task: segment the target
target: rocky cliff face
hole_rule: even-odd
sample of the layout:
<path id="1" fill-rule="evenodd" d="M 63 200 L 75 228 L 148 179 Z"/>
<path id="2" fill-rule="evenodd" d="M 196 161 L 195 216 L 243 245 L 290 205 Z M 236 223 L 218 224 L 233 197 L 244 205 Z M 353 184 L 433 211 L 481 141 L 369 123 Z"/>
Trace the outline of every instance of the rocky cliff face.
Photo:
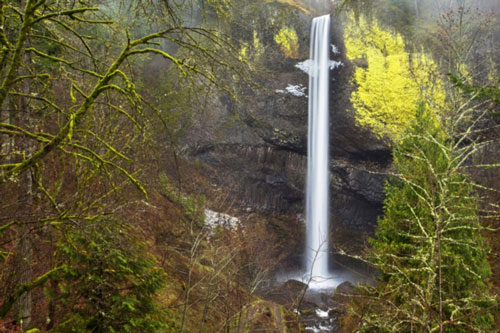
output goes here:
<path id="1" fill-rule="evenodd" d="M 296 58 L 285 58 L 272 38 L 275 27 L 268 23 L 270 13 L 279 11 L 283 5 L 271 4 L 271 10 L 263 8 L 259 24 L 244 31 L 235 31 L 235 35 L 251 34 L 252 28 L 261 36 L 266 49 L 266 59 L 260 62 L 265 72 L 260 76 L 258 89 L 248 89 L 242 93 L 242 101 L 238 104 L 224 97 L 220 97 L 215 106 L 204 115 L 186 136 L 184 151 L 191 157 L 198 158 L 215 170 L 211 176 L 214 182 L 228 189 L 231 194 L 231 205 L 247 210 L 275 214 L 304 213 L 304 194 L 307 162 L 307 131 L 308 105 L 307 96 L 308 75 L 295 65 L 308 58 L 310 24 L 312 17 L 294 9 L 287 8 L 289 18 L 285 21 L 297 32 L 299 47 Z M 356 126 L 350 104 L 352 65 L 346 60 L 342 37 L 342 29 L 338 23 L 332 23 L 332 42 L 338 50 L 332 49 L 331 58 L 344 64 L 331 71 L 330 119 L 331 154 L 330 167 L 331 207 L 332 222 L 348 229 L 372 230 L 381 209 L 383 198 L 384 171 L 390 163 L 390 149 L 367 131 Z"/>

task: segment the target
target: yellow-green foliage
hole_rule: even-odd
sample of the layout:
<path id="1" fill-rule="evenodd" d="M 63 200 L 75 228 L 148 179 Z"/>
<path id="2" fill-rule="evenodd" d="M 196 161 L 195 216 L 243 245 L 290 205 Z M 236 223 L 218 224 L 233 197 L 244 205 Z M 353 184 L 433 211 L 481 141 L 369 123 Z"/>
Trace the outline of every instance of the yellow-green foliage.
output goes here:
<path id="1" fill-rule="evenodd" d="M 208 5 L 212 6 L 220 16 L 228 15 L 230 11 L 232 4 L 231 5 L 231 0 L 205 0 L 205 1 Z"/>
<path id="2" fill-rule="evenodd" d="M 258 37 L 257 31 L 255 29 L 253 32 L 253 44 L 255 56 L 256 59 L 260 58 L 260 57 L 264 52 L 264 46 Z"/>
<path id="3" fill-rule="evenodd" d="M 358 87 L 351 95 L 351 100 L 356 113 L 355 117 L 358 124 L 371 129 L 379 138 L 387 138 L 395 142 L 399 141 L 404 130 L 414 118 L 419 102 L 425 100 L 438 108 L 443 105 L 445 98 L 441 81 L 436 74 L 436 66 L 432 59 L 423 52 L 417 52 L 410 54 L 405 50 L 405 43 L 402 36 L 381 27 L 374 18 L 370 23 L 362 16 L 357 18 L 353 15 L 348 15 L 345 33 L 345 41 L 348 59 L 359 65 L 355 70 L 353 79 Z"/>
<path id="4" fill-rule="evenodd" d="M 238 55 L 239 60 L 247 62 L 251 59 L 257 62 L 265 51 L 264 46 L 259 38 L 256 29 L 253 32 L 253 44 L 246 43 L 242 43 L 242 46 L 239 52 L 239 57 Z M 251 66 L 251 63 L 247 63 Z"/>
<path id="5" fill-rule="evenodd" d="M 247 61 L 248 57 L 247 53 L 248 47 L 245 45 L 243 45 L 240 50 L 239 53 L 238 59 L 241 61 Z"/>
<path id="6" fill-rule="evenodd" d="M 297 34 L 293 28 L 284 26 L 286 27 L 281 28 L 279 32 L 274 37 L 275 42 L 279 45 L 281 50 L 287 58 L 298 58 L 298 52 L 299 46 Z"/>
<path id="7" fill-rule="evenodd" d="M 488 80 L 489 81 L 491 86 L 499 86 L 500 80 L 499 70 L 496 65 L 496 64 L 492 58 L 489 58 L 488 61 L 489 61 L 489 65 Z"/>

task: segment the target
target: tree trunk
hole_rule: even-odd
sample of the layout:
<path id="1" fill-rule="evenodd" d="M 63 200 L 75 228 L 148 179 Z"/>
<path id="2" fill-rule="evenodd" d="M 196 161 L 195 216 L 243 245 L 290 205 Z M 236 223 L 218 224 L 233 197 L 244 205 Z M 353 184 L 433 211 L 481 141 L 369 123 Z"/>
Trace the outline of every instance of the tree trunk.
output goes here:
<path id="1" fill-rule="evenodd" d="M 20 236 L 16 249 L 16 254 L 15 258 L 17 273 L 17 279 L 18 286 L 31 282 L 33 275 L 31 264 L 32 260 L 32 240 L 28 224 L 22 223 L 18 228 L 18 232 Z M 32 303 L 31 291 L 26 291 L 18 300 L 16 306 L 17 317 L 22 330 L 23 331 L 27 329 L 31 323 Z"/>
<path id="2" fill-rule="evenodd" d="M 33 241 L 32 227 L 34 222 L 33 191 L 33 185 L 30 172 L 26 172 L 20 175 L 18 191 L 17 211 L 16 215 L 19 216 L 19 222 L 17 230 L 18 242 L 16 248 L 17 281 L 18 287 L 33 281 L 32 257 Z M 32 311 L 32 295 L 31 291 L 27 291 L 18 300 L 16 306 L 17 316 L 22 331 L 28 329 L 31 323 Z M 15 109 L 11 110 L 17 126 L 27 128 L 31 128 L 32 122 L 29 103 L 27 97 L 18 97 Z M 36 148 L 33 143 L 26 138 L 21 137 L 14 141 L 14 145 L 13 149 L 22 151 L 28 157 Z M 29 94 L 31 89 L 30 84 L 28 80 L 24 80 L 21 84 L 20 89 L 24 94 Z M 27 63 L 31 63 L 31 58 L 28 54 L 24 54 Z M 24 0 L 20 3 L 24 6 Z"/>

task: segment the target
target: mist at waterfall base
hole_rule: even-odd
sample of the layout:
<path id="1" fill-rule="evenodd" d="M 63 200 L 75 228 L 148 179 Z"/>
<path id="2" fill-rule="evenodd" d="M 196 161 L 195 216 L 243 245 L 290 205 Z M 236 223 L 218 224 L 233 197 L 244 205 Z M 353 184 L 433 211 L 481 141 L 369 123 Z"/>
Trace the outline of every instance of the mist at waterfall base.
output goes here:
<path id="1" fill-rule="evenodd" d="M 305 62 L 309 76 L 308 129 L 308 150 L 306 192 L 306 244 L 304 254 L 304 271 L 283 273 L 277 276 L 278 280 L 298 280 L 308 285 L 309 290 L 335 289 L 342 282 L 347 281 L 355 283 L 364 279 L 364 275 L 343 265 L 335 265 L 339 267 L 329 267 L 329 261 L 335 258 L 329 258 L 329 247 L 328 243 L 329 227 L 329 79 L 330 70 L 337 67 L 339 63 L 330 60 L 330 49 L 334 52 L 335 48 L 330 45 L 330 15 L 324 15 L 313 19 L 311 30 L 310 58 Z"/>

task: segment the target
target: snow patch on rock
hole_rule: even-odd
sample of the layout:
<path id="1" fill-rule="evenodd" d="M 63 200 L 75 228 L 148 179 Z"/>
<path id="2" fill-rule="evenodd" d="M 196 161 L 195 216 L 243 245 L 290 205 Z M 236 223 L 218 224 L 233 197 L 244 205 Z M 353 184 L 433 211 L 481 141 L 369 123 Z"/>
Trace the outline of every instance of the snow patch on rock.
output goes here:
<path id="1" fill-rule="evenodd" d="M 332 70 L 341 66 L 343 66 L 343 63 L 340 61 L 331 60 L 330 63 L 329 68 L 330 66 L 330 70 Z"/>
<path id="2" fill-rule="evenodd" d="M 281 89 L 274 91 L 277 93 L 290 94 L 294 96 L 301 97 L 307 97 L 305 93 L 306 87 L 305 88 L 302 84 L 296 85 L 289 84 L 285 89 L 286 90 L 281 90 Z"/>
<path id="3" fill-rule="evenodd" d="M 230 229 L 236 228 L 240 224 L 240 219 L 236 217 L 223 213 L 216 212 L 209 209 L 204 209 L 205 221 L 205 225 L 213 229 L 218 226 Z"/>
<path id="4" fill-rule="evenodd" d="M 332 51 L 333 54 L 338 54 L 340 53 L 336 45 L 332 44 L 330 44 Z"/>
<path id="5" fill-rule="evenodd" d="M 311 59 L 308 59 L 306 60 L 298 63 L 294 66 L 297 68 L 308 74 L 309 74 L 312 66 L 312 62 Z"/>

